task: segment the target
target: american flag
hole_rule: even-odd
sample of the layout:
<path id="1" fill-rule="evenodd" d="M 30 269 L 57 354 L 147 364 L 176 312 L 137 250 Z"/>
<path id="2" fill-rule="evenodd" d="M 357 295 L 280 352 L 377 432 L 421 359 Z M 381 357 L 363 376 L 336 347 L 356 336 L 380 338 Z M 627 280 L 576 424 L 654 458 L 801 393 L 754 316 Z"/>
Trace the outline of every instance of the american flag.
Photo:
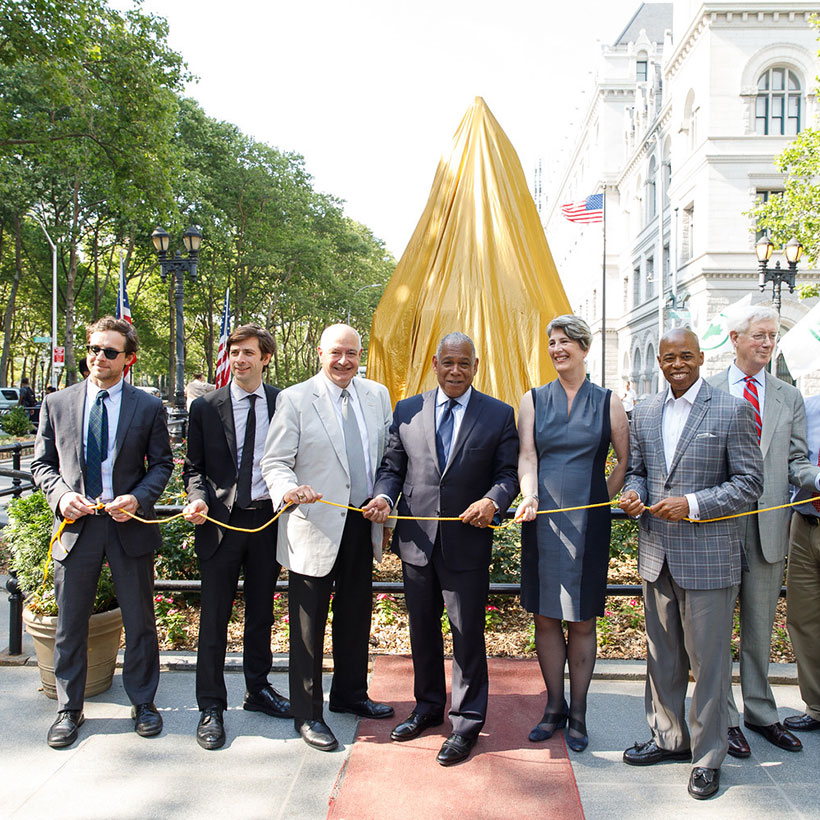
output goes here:
<path id="1" fill-rule="evenodd" d="M 561 206 L 561 210 L 566 219 L 572 222 L 583 223 L 594 223 L 603 221 L 604 194 L 593 194 L 582 200 L 565 204 Z"/>
<path id="2" fill-rule="evenodd" d="M 223 387 L 227 385 L 230 377 L 230 371 L 227 353 L 227 343 L 230 332 L 230 315 L 229 288 L 226 291 L 219 342 L 215 378 L 215 383 L 217 388 Z"/>
<path id="3" fill-rule="evenodd" d="M 123 319 L 132 325 L 133 323 L 130 306 L 126 289 L 125 274 L 125 269 L 122 254 L 120 254 L 120 272 L 117 299 L 116 312 L 116 319 Z M 131 382 L 129 372 L 136 362 L 136 358 L 131 365 L 126 365 L 123 372 L 124 378 Z"/>

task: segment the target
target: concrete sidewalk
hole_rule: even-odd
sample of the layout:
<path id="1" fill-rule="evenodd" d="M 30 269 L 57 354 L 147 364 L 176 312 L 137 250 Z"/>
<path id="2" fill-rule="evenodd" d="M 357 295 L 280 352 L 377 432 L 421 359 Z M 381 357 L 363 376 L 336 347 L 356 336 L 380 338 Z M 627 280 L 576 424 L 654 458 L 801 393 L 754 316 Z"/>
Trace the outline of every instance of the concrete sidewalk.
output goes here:
<path id="1" fill-rule="evenodd" d="M 226 675 L 231 706 L 226 715 L 227 745 L 221 750 L 206 753 L 193 739 L 198 716 L 194 699 L 193 653 L 162 653 L 163 672 L 156 701 L 166 724 L 160 737 L 145 739 L 135 735 L 119 670 L 109 691 L 88 701 L 78 743 L 66 750 L 52 750 L 44 742 L 56 705 L 39 691 L 39 673 L 32 659 L 22 666 L 0 666 L 0 762 L 4 786 L 0 800 L 0 818 L 51 819 L 136 818 L 285 818 L 323 820 L 356 733 L 356 718 L 326 712 L 326 718 L 343 746 L 332 754 L 312 750 L 296 736 L 290 720 L 279 720 L 240 709 L 244 688 L 240 657 L 230 656 Z M 690 765 L 680 762 L 639 769 L 622 764 L 622 749 L 649 736 L 643 708 L 643 662 L 599 661 L 589 698 L 590 747 L 582 754 L 569 752 L 586 818 L 593 820 L 621 820 L 626 817 L 761 820 L 820 817 L 820 733 L 802 734 L 805 750 L 788 754 L 749 732 L 752 758 L 740 761 L 728 757 L 722 769 L 721 791 L 717 797 L 703 802 L 691 800 L 686 790 Z M 793 683 L 777 683 L 775 693 L 783 717 L 803 711 L 799 691 Z M 276 689 L 287 692 L 286 658 L 277 658 L 271 679 Z M 774 680 L 794 681 L 794 667 L 788 665 L 773 667 Z M 0 607 L 0 648 L 7 645 L 7 607 Z M 413 689 L 410 679 L 395 699 L 405 701 Z M 24 651 L 31 653 L 30 638 L 24 637 Z M 503 789 L 505 784 L 494 781 L 488 788 Z M 401 800 L 401 783 L 396 783 L 396 799 Z M 483 752 L 480 740 L 474 754 Z M 513 805 L 508 817 L 517 818 Z"/>

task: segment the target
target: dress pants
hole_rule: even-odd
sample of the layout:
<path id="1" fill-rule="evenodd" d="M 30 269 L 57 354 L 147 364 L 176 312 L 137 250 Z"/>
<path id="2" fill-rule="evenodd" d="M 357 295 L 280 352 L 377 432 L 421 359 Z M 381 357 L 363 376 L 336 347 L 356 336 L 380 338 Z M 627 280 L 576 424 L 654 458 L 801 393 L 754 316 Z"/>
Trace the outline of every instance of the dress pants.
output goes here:
<path id="1" fill-rule="evenodd" d="M 422 715 L 443 715 L 446 699 L 446 692 L 441 618 L 446 605 L 453 641 L 452 695 L 449 715 L 453 732 L 474 739 L 478 737 L 486 718 L 489 685 L 484 633 L 489 581 L 489 567 L 460 571 L 451 570 L 444 563 L 440 544 L 437 538 L 429 564 L 418 566 L 403 562 L 403 571 L 414 672 L 415 711 Z"/>
<path id="2" fill-rule="evenodd" d="M 333 591 L 332 637 L 334 670 L 329 702 L 344 705 L 360 702 L 367 698 L 367 667 L 372 604 L 372 565 L 371 524 L 359 512 L 349 511 L 335 563 L 330 573 L 319 578 L 289 571 L 289 598 L 290 644 L 289 683 L 292 714 L 296 720 L 323 720 L 322 664 L 324 637 L 331 595 Z"/>
<path id="3" fill-rule="evenodd" d="M 280 567 L 276 559 L 276 523 L 259 532 L 251 534 L 226 530 L 216 552 L 208 558 L 199 561 L 202 583 L 200 620 L 196 675 L 197 706 L 201 710 L 211 707 L 227 708 L 227 694 L 224 677 L 224 665 L 227 643 L 227 629 L 236 593 L 240 570 L 244 570 L 244 590 L 245 612 L 243 642 L 243 668 L 247 691 L 257 694 L 267 683 L 272 661 L 271 646 L 271 630 L 273 622 L 273 598 Z M 250 529 L 258 528 L 272 518 L 272 504 L 257 501 L 259 508 L 244 510 L 234 506 L 229 521 L 230 525 Z"/>
<path id="4" fill-rule="evenodd" d="M 769 725 L 779 720 L 776 703 L 768 679 L 772 631 L 778 599 L 783 582 L 784 560 L 768 563 L 762 555 L 757 526 L 748 526 L 746 532 L 744 550 L 748 564 L 748 570 L 742 573 L 739 595 L 740 607 L 740 683 L 743 700 L 743 713 L 745 721 L 757 725 Z M 729 694 L 729 725 L 736 728 L 739 724 L 739 716 L 730 683 Z M 731 657 L 727 655 L 727 663 L 731 671 Z"/>
<path id="5" fill-rule="evenodd" d="M 788 598 L 788 609 L 787 624 L 796 657 L 800 692 L 806 706 L 806 713 L 816 720 L 820 720 L 820 519 L 814 518 L 815 524 L 811 524 L 809 518 L 795 512 L 791 520 L 789 565 L 787 586 Z"/>
<path id="6" fill-rule="evenodd" d="M 737 586 L 708 590 L 683 589 L 673 580 L 665 561 L 657 581 L 643 581 L 647 643 L 647 673 L 645 700 L 647 719 L 659 746 L 667 751 L 679 751 L 691 746 L 693 766 L 719 769 L 728 749 L 728 712 L 729 668 L 725 661 L 730 647 L 732 610 L 737 593 Z M 695 681 L 689 714 L 691 733 L 685 719 L 685 701 L 690 667 Z"/>
<path id="7" fill-rule="evenodd" d="M 119 525 L 107 515 L 87 517 L 81 534 L 68 556 L 54 562 L 55 595 L 59 611 L 54 656 L 58 710 L 79 710 L 83 708 L 87 669 L 88 622 L 92 611 L 103 560 L 107 560 L 113 577 L 117 599 L 122 612 L 126 643 L 123 672 L 123 685 L 130 700 L 134 705 L 153 702 L 159 680 L 159 655 L 153 603 L 154 565 L 152 552 L 133 558 L 123 551 L 117 531 Z"/>

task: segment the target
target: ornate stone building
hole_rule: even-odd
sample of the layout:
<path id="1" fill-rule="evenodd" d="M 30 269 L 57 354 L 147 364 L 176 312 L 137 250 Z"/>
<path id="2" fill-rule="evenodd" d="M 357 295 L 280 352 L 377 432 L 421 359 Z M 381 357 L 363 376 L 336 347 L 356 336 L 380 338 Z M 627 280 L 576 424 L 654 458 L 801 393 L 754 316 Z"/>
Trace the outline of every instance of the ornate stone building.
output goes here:
<path id="1" fill-rule="evenodd" d="M 596 337 L 588 360 L 591 379 L 601 383 L 603 278 L 602 224 L 570 224 L 561 214 L 560 205 L 606 189 L 606 385 L 616 390 L 629 378 L 640 397 L 658 389 L 657 345 L 663 330 L 683 322 L 701 330 L 725 307 L 750 294 L 756 302 L 770 302 L 771 284 L 763 296 L 759 293 L 754 223 L 747 213 L 757 201 L 783 189 L 783 178 L 772 161 L 802 128 L 816 124 L 817 33 L 808 18 L 820 9 L 819 2 L 698 2 L 679 0 L 673 3 L 642 4 L 612 46 L 603 47 L 592 96 L 570 159 L 544 187 L 551 192 L 544 212 L 547 237 L 573 308 L 590 322 Z M 817 300 L 800 301 L 783 289 L 782 328 L 787 331 Z M 732 353 L 707 354 L 706 376 L 726 366 Z M 799 382 L 805 395 L 820 392 L 820 372 Z M 818 281 L 820 274 L 801 265 L 797 283 Z M 789 378 L 781 358 L 778 374 Z"/>

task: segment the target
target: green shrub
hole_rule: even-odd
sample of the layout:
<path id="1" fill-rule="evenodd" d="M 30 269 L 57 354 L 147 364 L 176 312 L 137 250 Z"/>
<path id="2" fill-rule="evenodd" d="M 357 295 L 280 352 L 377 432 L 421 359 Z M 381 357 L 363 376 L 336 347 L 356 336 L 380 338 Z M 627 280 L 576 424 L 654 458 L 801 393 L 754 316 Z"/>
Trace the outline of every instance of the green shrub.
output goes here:
<path id="1" fill-rule="evenodd" d="M 3 414 L 0 418 L 0 428 L 9 435 L 21 437 L 30 434 L 32 429 L 32 422 L 28 410 L 22 407 L 16 407 Z"/>

